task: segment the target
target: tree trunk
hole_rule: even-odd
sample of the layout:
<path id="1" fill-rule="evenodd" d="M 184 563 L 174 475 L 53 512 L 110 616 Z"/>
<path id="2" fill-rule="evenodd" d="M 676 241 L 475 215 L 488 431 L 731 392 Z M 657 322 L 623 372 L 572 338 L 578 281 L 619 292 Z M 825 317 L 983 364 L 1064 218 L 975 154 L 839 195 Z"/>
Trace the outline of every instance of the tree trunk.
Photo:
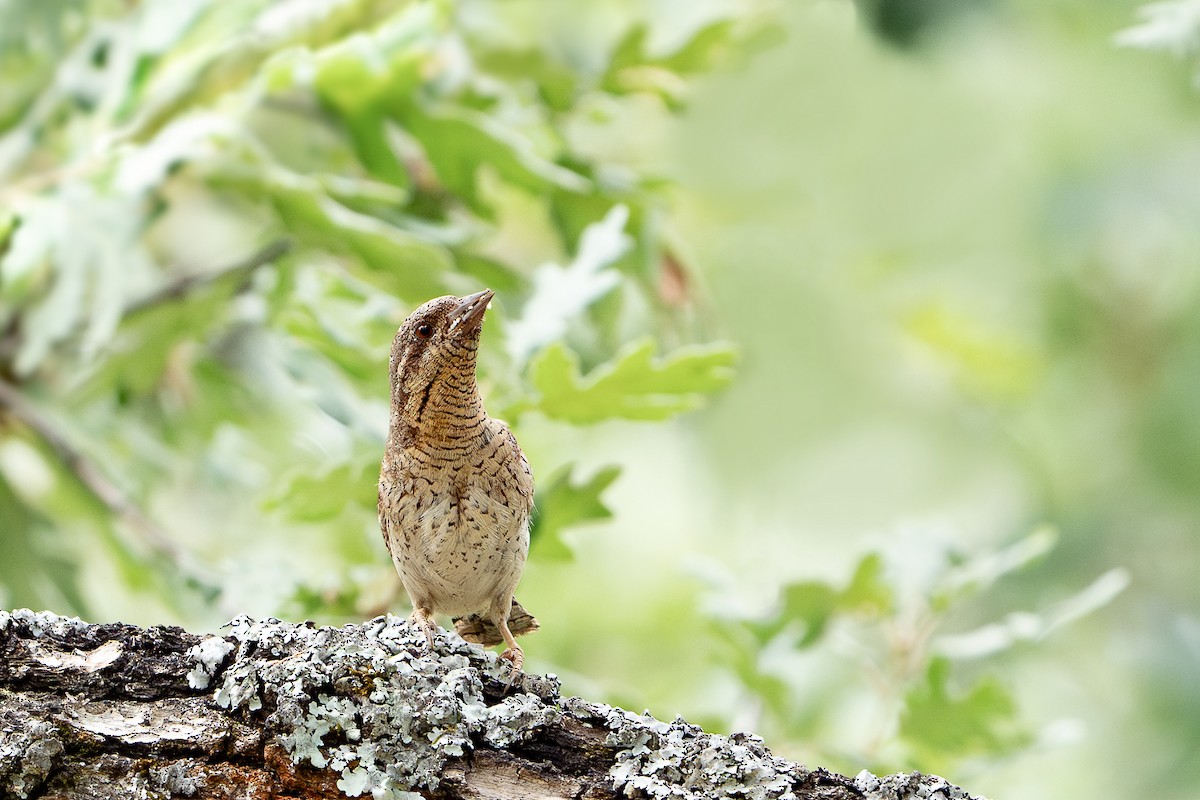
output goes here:
<path id="1" fill-rule="evenodd" d="M 440 636 L 432 653 L 422 634 L 391 615 L 337 629 L 238 617 L 225 637 L 192 635 L 178 628 L 85 623 L 46 612 L 0 612 L 0 798 L 298 798 L 370 796 L 398 800 L 425 798 L 823 798 L 968 798 L 969 794 L 939 778 L 913 774 L 877 778 L 865 772 L 852 779 L 820 769 L 812 770 L 773 756 L 756 736 L 712 736 L 680 719 L 668 723 L 577 698 L 560 698 L 556 677 L 528 675 L 506 694 L 507 665 L 452 636 Z"/>

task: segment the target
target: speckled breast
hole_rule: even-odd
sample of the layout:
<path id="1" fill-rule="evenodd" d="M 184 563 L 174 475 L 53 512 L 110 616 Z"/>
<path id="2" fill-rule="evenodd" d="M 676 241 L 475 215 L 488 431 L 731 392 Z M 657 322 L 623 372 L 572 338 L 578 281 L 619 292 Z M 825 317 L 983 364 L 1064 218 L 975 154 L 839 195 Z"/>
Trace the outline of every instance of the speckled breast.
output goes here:
<path id="1" fill-rule="evenodd" d="M 528 550 L 528 512 L 515 511 L 489 493 L 487 486 L 476 482 L 460 483 L 461 477 L 449 472 L 431 477 L 407 477 L 394 495 L 394 513 L 383 525 L 398 573 L 413 602 L 429 606 L 434 612 L 455 616 L 486 610 L 493 599 L 517 586 Z"/>

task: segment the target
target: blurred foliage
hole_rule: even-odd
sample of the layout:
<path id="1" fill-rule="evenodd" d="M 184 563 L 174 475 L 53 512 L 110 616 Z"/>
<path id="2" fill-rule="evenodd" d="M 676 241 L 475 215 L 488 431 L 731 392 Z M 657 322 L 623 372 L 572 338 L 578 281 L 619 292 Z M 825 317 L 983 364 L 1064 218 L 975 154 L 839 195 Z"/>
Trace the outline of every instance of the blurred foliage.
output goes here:
<path id="1" fill-rule="evenodd" d="M 977 12 L 993 5 L 990 0 L 910 0 L 855 0 L 864 19 L 882 40 L 901 48 L 915 48 L 927 43 L 929 38 L 964 12 Z"/>
<path id="2" fill-rule="evenodd" d="M 588 67 L 492 34 L 511 21 L 489 3 L 405 2 L 187 2 L 41 4 L 9 1 L 4 6 L 0 219 L 4 219 L 0 320 L 8 443 L 16 443 L 4 471 L 7 558 L 0 565 L 4 602 L 88 613 L 95 600 L 77 586 L 82 546 L 37 557 L 34 544 L 55 528 L 95 547 L 150 558 L 177 577 L 152 588 L 204 586 L 204 592 L 164 591 L 157 599 L 184 617 L 201 614 L 215 592 L 223 614 L 237 610 L 215 557 L 235 550 L 249 529 L 268 548 L 292 526 L 309 526 L 338 574 L 288 577 L 277 588 L 280 603 L 303 615 L 375 611 L 357 584 L 378 581 L 361 564 L 386 572 L 375 533 L 375 477 L 386 417 L 386 353 L 403 311 L 433 295 L 494 285 L 509 328 L 507 353 L 486 336 L 482 373 L 493 394 L 509 398 L 514 425 L 533 412 L 586 424 L 612 418 L 665 419 L 691 408 L 729 380 L 731 348 L 678 349 L 661 364 L 651 358 L 651 335 L 679 324 L 656 314 L 664 183 L 658 178 L 580 153 L 563 129 L 577 121 L 603 129 L 597 103 L 646 94 L 679 109 L 684 78 L 717 62 L 752 25 L 726 18 L 701 24 L 672 49 L 650 47 L 644 25 L 633 24 L 613 50 Z M 561 528 L 611 516 L 598 495 L 619 476 L 614 466 L 582 485 L 553 481 L 541 492 L 536 538 L 558 543 Z M 575 254 L 566 268 L 547 263 L 531 274 L 519 253 L 492 250 L 497 238 L 526 235 L 520 217 L 529 201 L 541 206 L 551 238 L 536 244 L 549 257 Z M 617 327 L 645 342 L 610 358 L 597 330 Z M 580 384 L 580 362 L 607 362 Z M 623 284 L 626 290 L 600 313 L 594 307 Z"/>
<path id="3" fill-rule="evenodd" d="M 583 381 L 579 375 L 579 358 L 564 346 L 557 344 L 546 347 L 530 366 L 531 383 L 539 393 L 536 407 L 549 417 L 579 424 L 594 423 L 613 416 L 639 420 L 663 420 L 697 407 L 705 396 L 724 386 L 730 380 L 734 353 L 730 347 L 710 348 L 706 351 L 695 350 L 677 351 L 665 362 L 656 363 L 653 357 L 654 343 L 648 340 L 633 345 L 612 362 L 596 368 Z"/>
<path id="4" fill-rule="evenodd" d="M 1000 610 L 1009 602 L 999 590 L 1010 574 L 1028 569 L 1052 553 L 1058 536 L 1053 530 L 1041 529 L 999 551 L 973 554 L 923 531 L 909 531 L 885 550 L 864 555 L 845 586 L 809 580 L 784 584 L 775 605 L 752 617 L 715 618 L 713 634 L 751 703 L 759 707 L 761 728 L 786 739 L 818 743 L 837 738 L 832 733 L 850 703 L 870 707 L 870 719 L 849 740 L 857 742 L 856 760 L 884 773 L 916 765 L 938 773 L 953 772 L 968 758 L 1002 759 L 1022 751 L 1032 743 L 1035 733 L 1021 717 L 1017 700 L 1005 677 L 1005 660 L 1017 650 L 1108 604 L 1129 585 L 1129 575 L 1122 569 L 1111 570 L 1070 596 L 1040 609 Z M 821 754 L 825 760 L 840 757 L 834 751 Z"/>
<path id="5" fill-rule="evenodd" d="M 393 332 L 409 309 L 436 294 L 496 289 L 479 360 L 487 407 L 513 424 L 538 476 L 531 562 L 519 596 L 543 623 L 529 666 L 559 672 L 571 692 L 765 734 L 777 752 L 830 767 L 934 770 L 992 796 L 1190 796 L 1197 779 L 1200 573 L 1192 556 L 1200 526 L 1200 184 L 1197 0 L 1095 4 L 1087 0 L 807 0 L 797 3 L 451 0 L 0 0 L 0 603 L 140 622 L 215 626 L 239 612 L 341 622 L 404 607 L 374 519 L 376 473 L 387 422 L 386 357 Z"/>
<path id="6" fill-rule="evenodd" d="M 1139 9 L 1140 22 L 1120 32 L 1115 38 L 1118 43 L 1127 46 L 1166 51 L 1180 57 L 1191 57 L 1194 61 L 1200 54 L 1200 3 L 1195 0 L 1167 0 L 1146 4 Z"/>
<path id="7" fill-rule="evenodd" d="M 588 480 L 577 483 L 572 481 L 572 468 L 566 467 L 537 487 L 537 504 L 538 512 L 531 526 L 531 540 L 537 544 L 533 555 L 534 559 L 565 560 L 571 558 L 571 551 L 560 536 L 563 530 L 573 525 L 612 518 L 612 512 L 604 503 L 601 495 L 620 475 L 619 466 L 608 466 L 599 470 Z"/>

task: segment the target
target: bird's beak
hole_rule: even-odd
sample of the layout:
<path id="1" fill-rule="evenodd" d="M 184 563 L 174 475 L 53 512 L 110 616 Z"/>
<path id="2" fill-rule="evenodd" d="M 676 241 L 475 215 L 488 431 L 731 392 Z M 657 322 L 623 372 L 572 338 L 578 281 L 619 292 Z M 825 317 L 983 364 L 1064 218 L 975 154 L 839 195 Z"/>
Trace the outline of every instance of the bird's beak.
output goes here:
<path id="1" fill-rule="evenodd" d="M 485 290 L 463 297 L 450 314 L 450 330 L 454 331 L 461 326 L 468 331 L 477 329 L 481 326 L 485 311 L 494 295 L 493 291 L 489 289 Z"/>

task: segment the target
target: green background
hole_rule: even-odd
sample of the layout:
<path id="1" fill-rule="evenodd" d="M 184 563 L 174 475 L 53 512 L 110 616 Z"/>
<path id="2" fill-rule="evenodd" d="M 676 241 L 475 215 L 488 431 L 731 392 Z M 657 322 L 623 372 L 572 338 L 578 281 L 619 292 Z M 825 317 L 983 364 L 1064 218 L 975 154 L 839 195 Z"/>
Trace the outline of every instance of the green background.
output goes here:
<path id="1" fill-rule="evenodd" d="M 337 623 L 408 609 L 377 532 L 374 487 L 386 424 L 388 342 L 406 312 L 433 295 L 497 289 L 485 329 L 479 378 L 490 412 L 511 422 L 536 471 L 539 500 L 530 562 L 518 595 L 544 628 L 524 642 L 530 670 L 557 672 L 568 692 L 698 722 L 711 731 L 753 730 L 786 757 L 847 772 L 922 769 L 993 797 L 1193 797 L 1200 778 L 1200 562 L 1195 555 L 1200 518 L 1200 4 L 1070 0 L 706 2 L 88 1 L 0 0 L 0 605 L 211 631 L 237 613 Z"/>

